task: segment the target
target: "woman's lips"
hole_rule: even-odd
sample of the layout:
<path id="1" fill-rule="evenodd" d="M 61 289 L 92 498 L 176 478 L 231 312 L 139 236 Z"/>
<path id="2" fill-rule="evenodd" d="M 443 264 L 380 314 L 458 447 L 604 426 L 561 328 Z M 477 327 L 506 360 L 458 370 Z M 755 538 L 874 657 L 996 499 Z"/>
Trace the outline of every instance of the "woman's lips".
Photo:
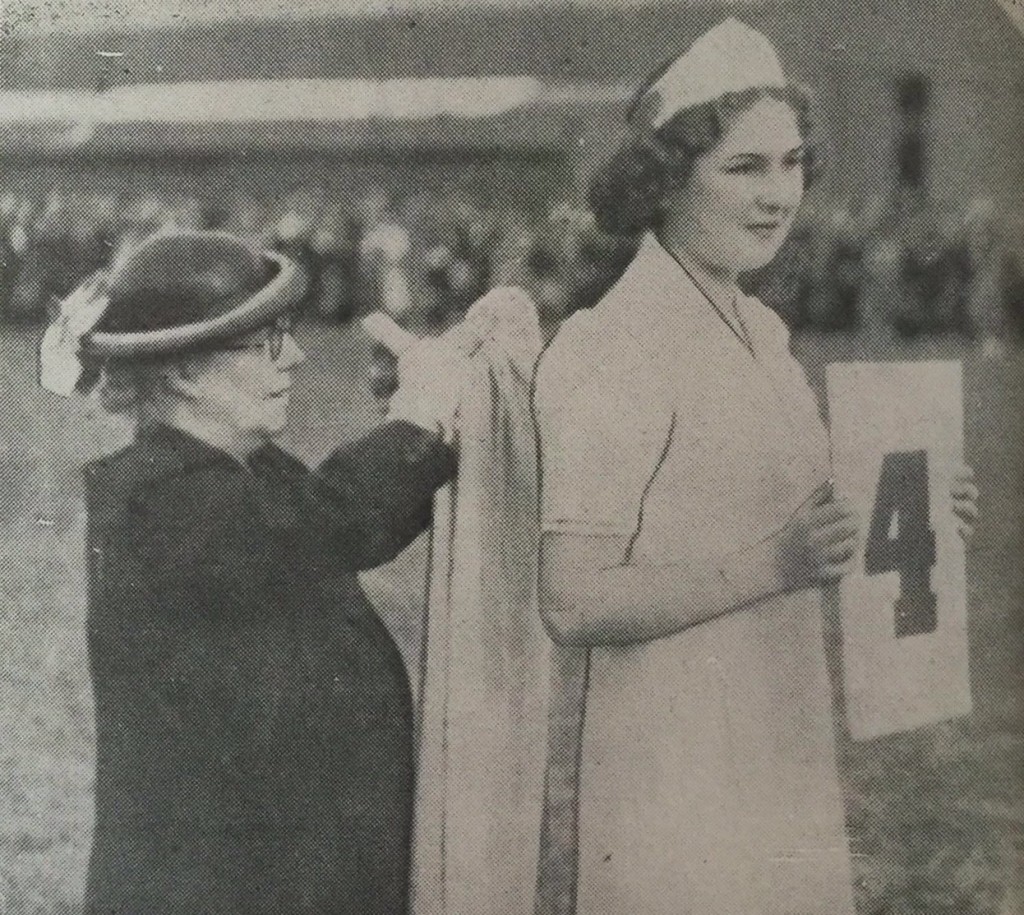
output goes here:
<path id="1" fill-rule="evenodd" d="M 771 240 L 779 230 L 781 226 L 781 222 L 759 222 L 757 223 L 750 223 L 746 225 L 747 231 L 764 241 Z"/>

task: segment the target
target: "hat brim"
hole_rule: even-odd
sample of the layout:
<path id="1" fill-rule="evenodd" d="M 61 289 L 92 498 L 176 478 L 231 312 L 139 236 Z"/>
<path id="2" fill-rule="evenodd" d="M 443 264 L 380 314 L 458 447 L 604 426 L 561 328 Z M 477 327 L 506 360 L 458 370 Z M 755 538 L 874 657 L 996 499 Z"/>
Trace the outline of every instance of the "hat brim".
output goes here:
<path id="1" fill-rule="evenodd" d="M 81 340 L 82 350 L 88 355 L 106 358 L 116 358 L 166 354 L 185 350 L 252 331 L 270 322 L 293 307 L 301 298 L 307 287 L 306 279 L 295 262 L 275 252 L 265 251 L 262 256 L 278 269 L 274 278 L 257 292 L 229 312 L 207 320 L 157 330 L 140 332 L 92 332 Z"/>

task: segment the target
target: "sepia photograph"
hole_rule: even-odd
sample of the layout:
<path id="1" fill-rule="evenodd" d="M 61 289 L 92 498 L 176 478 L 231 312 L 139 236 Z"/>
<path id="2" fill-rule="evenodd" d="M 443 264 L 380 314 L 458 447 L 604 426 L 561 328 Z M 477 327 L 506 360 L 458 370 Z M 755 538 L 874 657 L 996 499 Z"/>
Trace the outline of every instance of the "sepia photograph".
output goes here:
<path id="1" fill-rule="evenodd" d="M 1024 3 L 1002 0 L 3 0 L 0 24 L 0 915 L 1024 915 Z"/>

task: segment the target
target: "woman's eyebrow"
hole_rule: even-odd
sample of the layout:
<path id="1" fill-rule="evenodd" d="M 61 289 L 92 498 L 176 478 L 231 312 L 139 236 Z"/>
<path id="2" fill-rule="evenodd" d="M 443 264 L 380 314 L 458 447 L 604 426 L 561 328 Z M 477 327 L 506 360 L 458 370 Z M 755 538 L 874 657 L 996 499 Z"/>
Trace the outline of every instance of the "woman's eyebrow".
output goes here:
<path id="1" fill-rule="evenodd" d="M 733 162 L 745 160 L 761 161 L 769 158 L 769 155 L 763 152 L 743 151 L 737 151 L 726 156 L 726 162 Z"/>
<path id="2" fill-rule="evenodd" d="M 743 159 L 760 160 L 771 158 L 776 153 L 761 151 L 746 151 L 740 150 L 726 155 L 726 161 L 742 160 Z M 781 153 L 782 157 L 787 157 L 803 153 L 806 145 L 802 143 Z"/>

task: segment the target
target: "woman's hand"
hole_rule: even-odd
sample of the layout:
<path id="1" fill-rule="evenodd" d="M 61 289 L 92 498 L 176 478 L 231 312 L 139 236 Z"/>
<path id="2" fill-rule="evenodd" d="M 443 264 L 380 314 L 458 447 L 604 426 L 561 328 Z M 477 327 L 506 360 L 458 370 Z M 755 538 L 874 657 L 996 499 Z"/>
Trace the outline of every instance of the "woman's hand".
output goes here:
<path id="1" fill-rule="evenodd" d="M 966 466 L 962 466 L 956 470 L 950 491 L 953 511 L 957 519 L 957 525 L 958 533 L 965 542 L 972 537 L 979 517 L 978 501 L 979 493 L 972 468 Z"/>
<path id="2" fill-rule="evenodd" d="M 824 484 L 795 514 L 776 537 L 776 566 L 783 591 L 792 591 L 839 579 L 850 571 L 858 553 L 861 525 L 852 508 L 846 500 L 832 498 L 831 484 Z"/>

